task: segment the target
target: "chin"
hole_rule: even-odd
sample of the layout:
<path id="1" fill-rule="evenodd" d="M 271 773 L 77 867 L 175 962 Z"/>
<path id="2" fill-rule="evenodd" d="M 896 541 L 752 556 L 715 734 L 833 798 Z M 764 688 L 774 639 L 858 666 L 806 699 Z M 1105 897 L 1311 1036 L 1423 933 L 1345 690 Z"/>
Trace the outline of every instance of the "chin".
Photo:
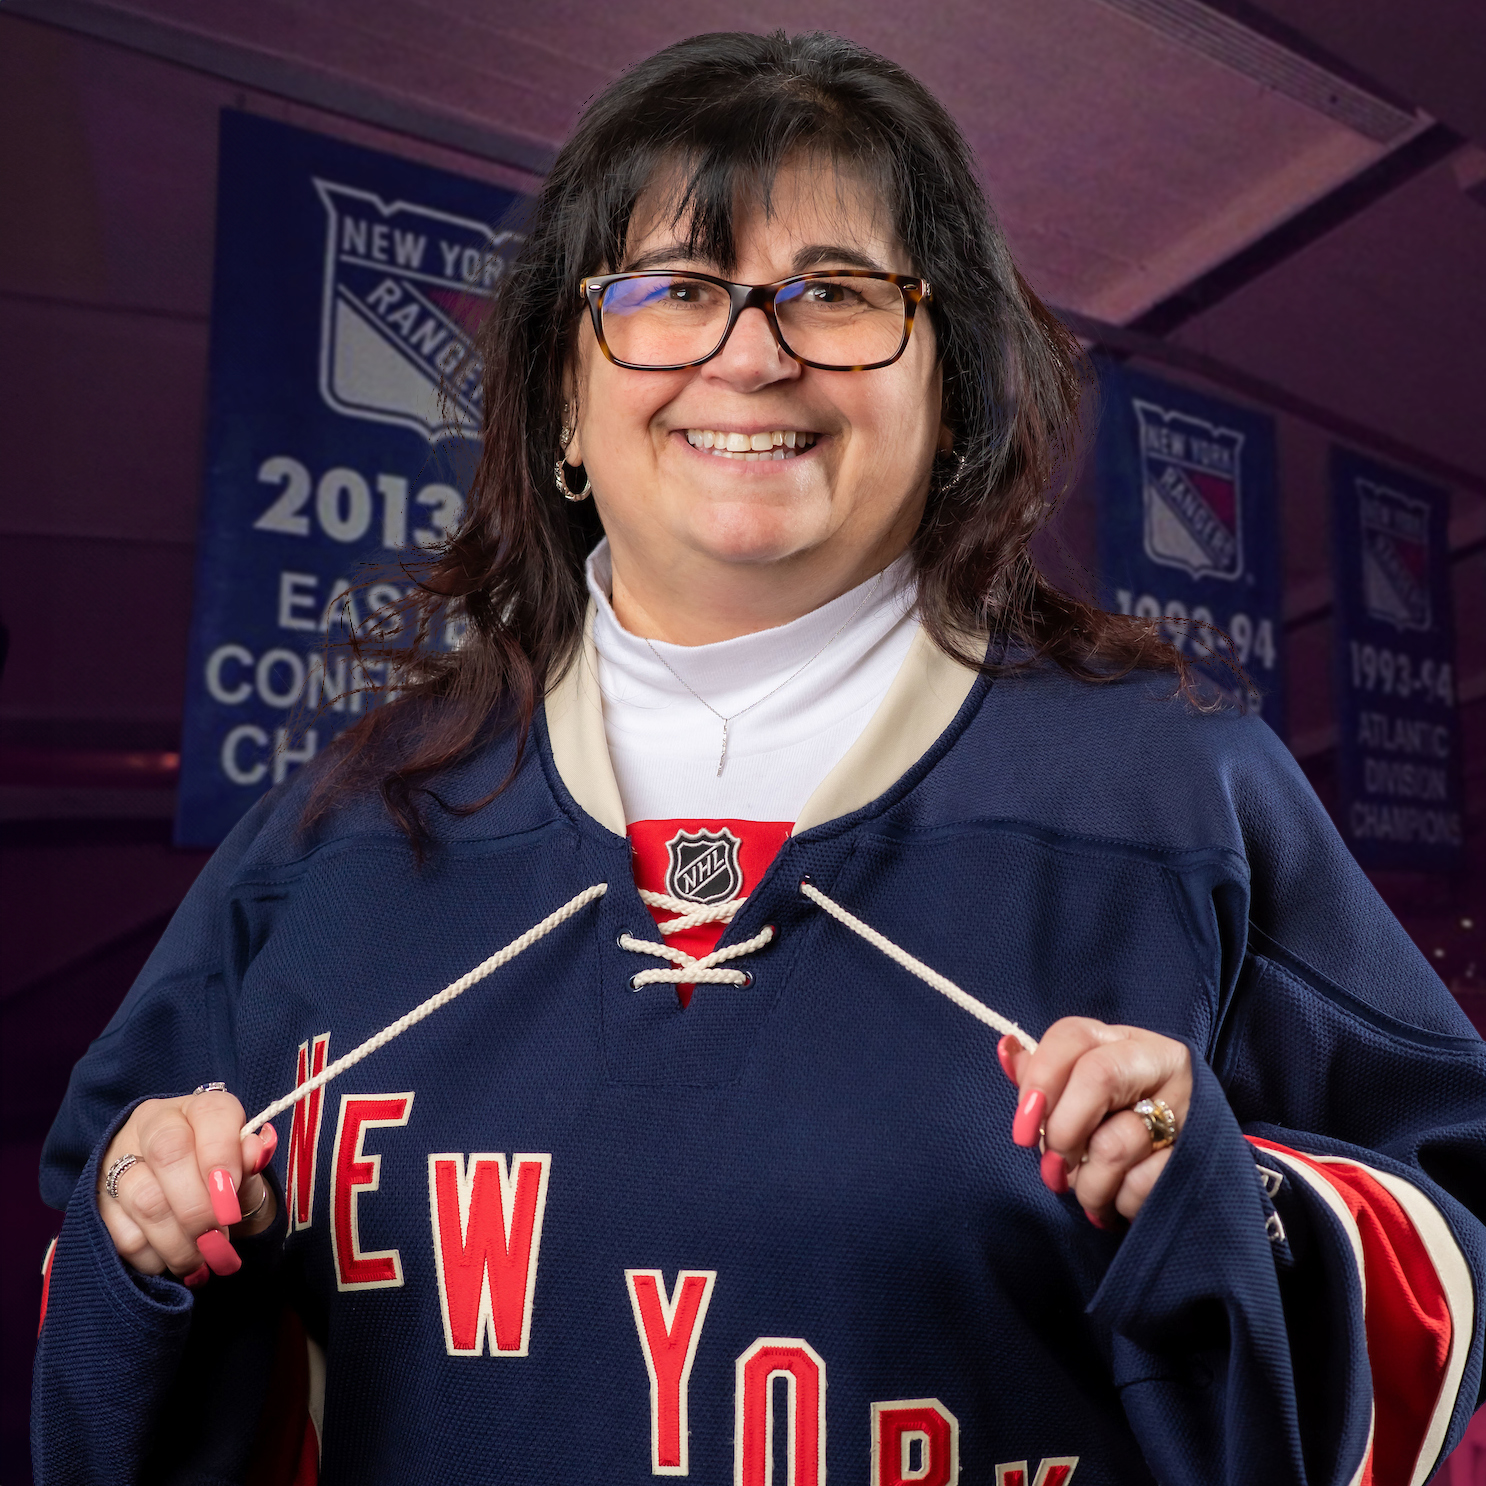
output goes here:
<path id="1" fill-rule="evenodd" d="M 709 519 L 694 524 L 690 537 L 693 547 L 716 561 L 744 564 L 765 564 L 785 559 L 815 544 L 819 537 L 803 529 L 797 513 L 785 509 L 732 506 L 711 512 Z"/>

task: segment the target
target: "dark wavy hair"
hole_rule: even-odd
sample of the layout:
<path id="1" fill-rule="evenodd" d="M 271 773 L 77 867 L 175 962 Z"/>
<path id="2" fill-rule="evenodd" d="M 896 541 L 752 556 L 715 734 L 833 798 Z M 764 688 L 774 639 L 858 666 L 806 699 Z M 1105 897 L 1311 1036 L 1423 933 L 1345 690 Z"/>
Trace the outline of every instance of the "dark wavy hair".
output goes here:
<path id="1" fill-rule="evenodd" d="M 968 147 L 948 112 L 923 85 L 894 63 L 833 34 L 700 35 L 668 47 L 626 73 L 589 105 L 548 175 L 476 344 L 483 363 L 483 446 L 462 525 L 417 571 L 396 639 L 351 636 L 361 660 L 384 663 L 398 700 L 374 709 L 326 752 L 307 813 L 314 819 L 346 792 L 375 788 L 420 852 L 429 839 L 425 812 L 434 778 L 502 730 L 516 731 L 518 768 L 538 702 L 576 655 L 585 613 L 584 559 L 602 533 L 592 504 L 563 501 L 553 480 L 563 412 L 563 374 L 583 325 L 580 279 L 621 265 L 635 204 L 664 172 L 680 174 L 675 221 L 697 254 L 729 272 L 735 259 L 734 213 L 750 191 L 767 197 L 775 173 L 788 159 L 811 156 L 864 179 L 879 192 L 916 273 L 928 279 L 953 456 L 935 463 L 926 510 L 911 546 L 920 622 L 942 650 L 994 673 L 1050 662 L 1091 683 L 1141 668 L 1169 670 L 1187 691 L 1187 664 L 1155 624 L 1109 614 L 1054 587 L 1037 571 L 1028 544 L 1056 506 L 1055 473 L 1073 468 L 1081 399 L 1093 378 L 1080 345 L 1024 283 L 978 182 Z M 457 649 L 440 644 L 451 617 L 466 625 Z M 986 630 L 1007 641 L 985 657 Z"/>

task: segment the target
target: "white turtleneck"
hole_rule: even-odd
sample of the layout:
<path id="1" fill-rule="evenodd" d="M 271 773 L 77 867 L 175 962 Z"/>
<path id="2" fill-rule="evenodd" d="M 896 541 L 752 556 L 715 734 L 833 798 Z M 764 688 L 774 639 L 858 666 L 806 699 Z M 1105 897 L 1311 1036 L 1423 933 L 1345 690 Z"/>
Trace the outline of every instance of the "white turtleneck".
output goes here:
<path id="1" fill-rule="evenodd" d="M 689 646 L 647 641 L 622 628 L 611 607 L 612 570 L 606 541 L 588 558 L 588 585 L 596 606 L 594 630 L 607 743 L 626 818 L 630 823 L 682 818 L 793 823 L 809 796 L 862 732 L 904 660 L 917 628 L 909 558 L 903 556 L 877 576 L 800 618 L 779 627 L 712 644 Z M 717 775 L 723 724 L 708 706 L 731 721 L 724 769 Z"/>

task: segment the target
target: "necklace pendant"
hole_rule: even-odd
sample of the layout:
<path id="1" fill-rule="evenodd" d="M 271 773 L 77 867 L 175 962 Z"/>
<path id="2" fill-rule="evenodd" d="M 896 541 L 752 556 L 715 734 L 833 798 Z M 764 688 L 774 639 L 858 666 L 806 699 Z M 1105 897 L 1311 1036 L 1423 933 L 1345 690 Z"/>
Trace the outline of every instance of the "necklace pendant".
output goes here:
<path id="1" fill-rule="evenodd" d="M 725 718 L 722 729 L 722 742 L 717 769 L 715 777 L 721 777 L 726 760 L 728 745 L 728 722 Z"/>

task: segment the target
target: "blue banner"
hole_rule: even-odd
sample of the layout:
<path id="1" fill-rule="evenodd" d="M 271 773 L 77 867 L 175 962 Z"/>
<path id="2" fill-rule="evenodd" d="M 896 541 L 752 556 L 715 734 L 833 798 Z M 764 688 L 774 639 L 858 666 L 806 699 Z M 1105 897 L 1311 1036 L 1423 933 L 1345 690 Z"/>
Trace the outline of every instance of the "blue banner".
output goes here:
<path id="1" fill-rule="evenodd" d="M 1283 608 L 1274 422 L 1271 418 L 1098 358 L 1102 407 L 1096 451 L 1102 600 L 1112 610 L 1149 618 L 1188 619 L 1215 626 L 1232 638 L 1235 656 L 1255 686 L 1250 704 L 1284 737 Z M 1171 622 L 1166 636 L 1201 662 L 1208 648 L 1200 629 Z M 1229 690 L 1234 688 L 1233 672 L 1208 660 L 1204 668 Z"/>
<path id="2" fill-rule="evenodd" d="M 1338 730 L 1338 772 L 1341 830 L 1364 867 L 1449 872 L 1462 864 L 1463 812 L 1461 749 L 1454 695 L 1454 639 L 1448 543 L 1449 492 L 1343 448 L 1333 447 L 1331 461 L 1335 574 L 1335 650 Z"/>
<path id="3" fill-rule="evenodd" d="M 406 593 L 397 554 L 437 543 L 460 517 L 478 425 L 480 368 L 469 339 L 516 238 L 509 224 L 520 198 L 496 187 L 240 112 L 222 112 L 206 463 L 197 555 L 176 838 L 183 845 L 214 846 L 255 799 L 361 714 L 377 681 L 325 643 Z M 389 580 L 353 596 L 369 561 L 387 570 Z"/>

